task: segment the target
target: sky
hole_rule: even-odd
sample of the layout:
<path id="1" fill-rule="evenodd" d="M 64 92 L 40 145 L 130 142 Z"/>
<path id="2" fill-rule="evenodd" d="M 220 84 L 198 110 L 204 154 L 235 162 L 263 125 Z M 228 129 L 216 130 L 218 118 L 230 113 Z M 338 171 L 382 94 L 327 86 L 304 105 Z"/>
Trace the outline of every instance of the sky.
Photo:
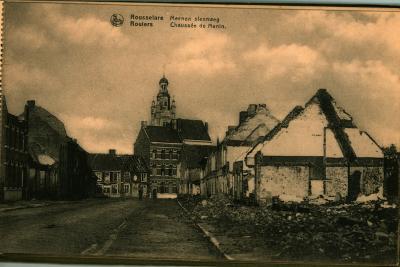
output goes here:
<path id="1" fill-rule="evenodd" d="M 158 91 L 158 82 L 164 72 L 169 81 L 169 92 L 176 99 L 177 117 L 207 120 L 212 139 L 223 138 L 228 125 L 237 125 L 239 113 L 252 103 L 265 103 L 275 117 L 281 119 L 296 105 L 304 105 L 319 88 L 325 88 L 352 117 L 359 128 L 366 131 L 383 147 L 393 143 L 400 147 L 400 120 L 398 116 L 400 100 L 400 13 L 393 9 L 389 11 L 333 9 L 329 10 L 288 8 L 283 9 L 252 6 L 211 7 L 162 5 L 67 4 L 47 3 L 9 3 L 5 4 L 3 87 L 10 113 L 20 114 L 26 101 L 32 99 L 62 120 L 69 135 L 75 138 L 88 152 L 104 152 L 113 147 L 120 153 L 131 153 L 142 120 L 150 121 L 150 105 Z M 219 18 L 224 29 L 170 28 L 170 16 L 207 17 Z M 154 22 L 154 27 L 130 27 L 129 22 L 130 14 L 164 16 L 164 22 Z M 122 27 L 113 27 L 110 22 L 111 14 L 120 14 L 126 19 Z"/>

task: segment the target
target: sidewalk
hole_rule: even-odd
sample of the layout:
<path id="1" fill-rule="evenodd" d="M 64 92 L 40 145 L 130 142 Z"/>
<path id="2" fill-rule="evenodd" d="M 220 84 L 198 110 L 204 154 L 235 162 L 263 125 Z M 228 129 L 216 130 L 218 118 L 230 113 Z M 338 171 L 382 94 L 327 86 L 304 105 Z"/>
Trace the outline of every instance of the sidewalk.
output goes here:
<path id="1" fill-rule="evenodd" d="M 0 203 L 0 212 L 6 212 L 21 209 L 31 208 L 35 208 L 47 206 L 57 204 L 62 204 L 67 202 L 65 201 L 55 201 L 35 200 L 28 201 L 26 200 L 21 200 L 19 201 Z"/>

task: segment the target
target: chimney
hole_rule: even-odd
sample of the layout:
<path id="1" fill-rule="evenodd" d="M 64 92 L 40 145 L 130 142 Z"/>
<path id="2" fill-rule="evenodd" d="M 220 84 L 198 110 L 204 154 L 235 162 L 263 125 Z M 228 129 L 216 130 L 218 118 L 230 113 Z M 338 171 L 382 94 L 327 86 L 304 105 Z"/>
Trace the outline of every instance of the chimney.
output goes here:
<path id="1" fill-rule="evenodd" d="M 147 121 L 141 121 L 141 127 L 143 128 L 147 127 Z"/>
<path id="2" fill-rule="evenodd" d="M 265 103 L 263 104 L 259 104 L 259 106 L 258 104 L 259 108 L 263 108 L 266 109 L 267 107 Z"/>
<path id="3" fill-rule="evenodd" d="M 114 149 L 109 149 L 109 153 L 110 155 L 114 155 L 115 157 L 116 153 L 116 150 Z"/>
<path id="4" fill-rule="evenodd" d="M 247 110 L 248 116 L 251 117 L 255 115 L 256 113 L 257 105 L 255 104 L 250 104 Z"/>
<path id="5" fill-rule="evenodd" d="M 226 133 L 227 136 L 231 134 L 236 128 L 236 126 L 228 126 L 228 129 Z"/>
<path id="6" fill-rule="evenodd" d="M 208 133 L 208 122 L 204 122 L 204 126 L 207 133 Z"/>
<path id="7" fill-rule="evenodd" d="M 27 103 L 27 105 L 30 109 L 35 107 L 35 100 L 28 100 Z"/>
<path id="8" fill-rule="evenodd" d="M 243 123 L 247 118 L 248 114 L 247 111 L 241 111 L 239 114 L 239 124 Z"/>

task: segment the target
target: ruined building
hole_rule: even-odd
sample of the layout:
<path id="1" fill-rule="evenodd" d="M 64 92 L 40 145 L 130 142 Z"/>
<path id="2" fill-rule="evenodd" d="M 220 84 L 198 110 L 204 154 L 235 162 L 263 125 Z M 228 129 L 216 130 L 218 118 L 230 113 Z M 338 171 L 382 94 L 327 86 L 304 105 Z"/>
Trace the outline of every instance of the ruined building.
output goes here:
<path id="1" fill-rule="evenodd" d="M 244 159 L 245 155 L 252 147 L 257 142 L 279 123 L 279 120 L 275 118 L 265 104 L 250 104 L 247 110 L 239 112 L 239 124 L 236 126 L 228 126 L 228 130 L 224 139 L 221 143 L 218 143 L 216 149 L 208 156 L 203 176 L 201 180 L 201 193 L 205 196 L 221 193 L 226 194 L 233 194 L 233 165 L 235 161 Z"/>
<path id="2" fill-rule="evenodd" d="M 321 89 L 302 107 L 297 107 L 292 110 L 285 119 L 270 132 L 247 154 L 245 162 L 237 163 L 253 169 L 255 176 L 253 195 L 258 203 L 266 203 L 273 197 L 279 197 L 283 199 L 300 198 L 323 195 L 328 197 L 345 198 L 351 201 L 356 199 L 359 194 L 369 195 L 378 191 L 382 186 L 384 177 L 383 162 L 383 154 L 379 146 L 368 133 L 358 129 L 350 115 L 338 105 L 331 95 L 325 89 Z M 235 176 L 237 196 L 241 198 L 246 195 L 243 190 L 246 173 L 238 167 Z"/>

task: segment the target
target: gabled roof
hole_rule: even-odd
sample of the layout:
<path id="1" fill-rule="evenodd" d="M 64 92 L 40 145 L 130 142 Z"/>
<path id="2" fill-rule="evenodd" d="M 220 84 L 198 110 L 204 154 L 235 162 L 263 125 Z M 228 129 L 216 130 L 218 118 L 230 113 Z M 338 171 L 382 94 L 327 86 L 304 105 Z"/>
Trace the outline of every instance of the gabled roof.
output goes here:
<path id="1" fill-rule="evenodd" d="M 150 142 L 156 142 L 175 143 L 181 143 L 181 141 L 177 131 L 169 127 L 157 126 L 147 126 L 143 128 L 148 137 Z"/>
<path id="2" fill-rule="evenodd" d="M 275 118 L 265 104 L 253 104 L 249 106 L 256 106 L 251 115 L 246 112 L 246 118 L 240 121 L 239 125 L 233 129 L 229 130 L 223 142 L 224 142 L 228 145 L 238 146 L 242 145 L 246 146 L 251 145 L 258 141 L 261 136 L 264 136 L 279 123 L 279 120 Z M 241 114 L 245 112 L 242 110 Z"/>
<path id="3" fill-rule="evenodd" d="M 208 133 L 208 130 L 203 122 L 204 121 L 198 120 L 182 119 L 178 119 L 176 120 L 177 126 L 177 130 L 179 135 L 182 140 L 196 140 L 207 141 L 211 141 L 211 139 Z"/>
<path id="4" fill-rule="evenodd" d="M 350 160 L 355 159 L 356 155 L 352 147 L 349 138 L 342 128 L 347 127 L 356 128 L 352 121 L 352 118 L 346 119 L 340 118 L 338 112 L 339 108 L 335 108 L 336 104 L 332 96 L 328 93 L 326 89 L 319 89 L 315 95 L 310 100 L 306 105 L 306 106 L 316 100 L 319 102 L 320 107 L 328 121 L 328 127 L 332 129 L 335 137 L 339 144 L 344 156 Z"/>
<path id="5" fill-rule="evenodd" d="M 88 158 L 89 164 L 94 171 L 126 171 L 143 172 L 147 172 L 148 170 L 147 166 L 143 158 L 139 156 L 135 155 L 119 155 L 107 153 L 108 154 L 97 153 L 93 154 L 89 154 Z"/>
<path id="6" fill-rule="evenodd" d="M 118 157 L 121 162 L 123 171 L 124 170 L 129 170 L 133 171 L 137 173 L 144 172 L 148 172 L 148 168 L 143 158 L 139 156 L 135 155 L 123 155 Z"/>
<path id="7" fill-rule="evenodd" d="M 323 138 L 326 134 L 326 155 L 329 157 L 343 157 L 353 161 L 357 157 L 382 157 L 382 152 L 380 148 L 368 134 L 358 130 L 352 120 L 352 118 L 345 110 L 338 106 L 332 96 L 328 93 L 326 89 L 319 89 L 315 95 L 306 103 L 305 108 L 298 106 L 293 109 L 285 118 L 285 119 L 266 135 L 263 140 L 263 146 L 257 145 L 247 154 L 251 157 L 258 150 L 269 155 L 273 155 L 288 154 L 302 156 L 315 156 L 322 155 L 323 151 Z"/>
<path id="8" fill-rule="evenodd" d="M 88 158 L 89 164 L 92 170 L 97 171 L 115 171 L 122 170 L 122 161 L 118 159 L 119 158 L 115 155 L 111 154 L 105 154 L 98 153 L 94 154 L 89 154 Z"/>

